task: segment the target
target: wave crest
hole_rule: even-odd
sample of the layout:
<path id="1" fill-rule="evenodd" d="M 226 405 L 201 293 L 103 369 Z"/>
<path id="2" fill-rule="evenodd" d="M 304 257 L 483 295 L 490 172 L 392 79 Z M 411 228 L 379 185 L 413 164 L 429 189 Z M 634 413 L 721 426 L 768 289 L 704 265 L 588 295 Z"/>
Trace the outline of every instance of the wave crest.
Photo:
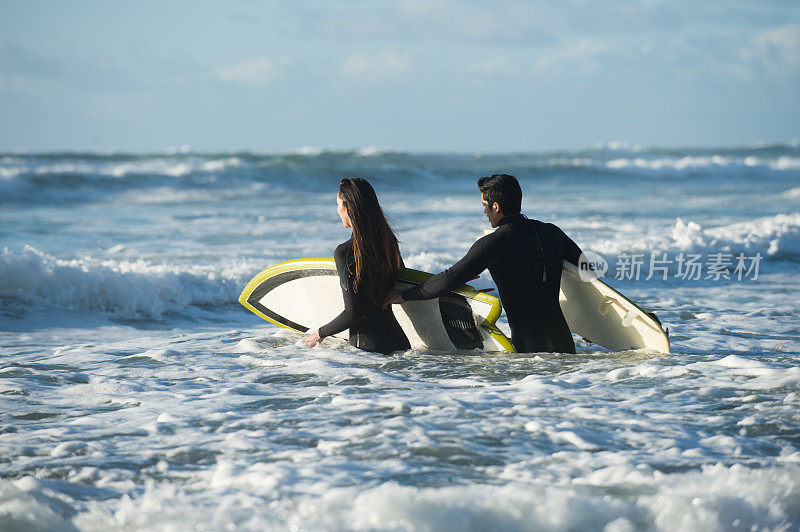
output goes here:
<path id="1" fill-rule="evenodd" d="M 4 249 L 0 255 L 0 297 L 12 300 L 16 306 L 24 309 L 44 305 L 67 309 L 99 311 L 114 319 L 161 320 L 167 316 L 189 316 L 204 308 L 230 305 L 236 302 L 243 283 L 252 275 L 253 269 L 250 265 L 241 264 L 218 268 L 207 266 L 192 266 L 186 267 L 152 264 L 145 261 L 99 260 L 91 258 L 59 259 L 30 246 L 26 246 L 20 254 Z"/>
<path id="2" fill-rule="evenodd" d="M 745 253 L 750 256 L 760 253 L 764 259 L 793 259 L 800 256 L 800 213 L 791 213 L 765 217 L 716 227 L 706 228 L 694 221 L 677 218 L 668 232 L 662 232 L 632 239 L 605 240 L 601 242 L 591 242 L 583 243 L 585 248 L 599 253 L 610 260 L 616 255 L 631 253 L 673 253 L 687 252 L 699 254 L 724 253 Z"/>

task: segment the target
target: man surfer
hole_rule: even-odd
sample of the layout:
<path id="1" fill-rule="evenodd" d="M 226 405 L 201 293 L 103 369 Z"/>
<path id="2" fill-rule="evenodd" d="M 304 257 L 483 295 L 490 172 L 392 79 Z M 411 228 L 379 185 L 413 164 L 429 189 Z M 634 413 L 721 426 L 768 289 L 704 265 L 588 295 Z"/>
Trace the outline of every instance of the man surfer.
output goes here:
<path id="1" fill-rule="evenodd" d="M 575 353 L 574 342 L 559 304 L 559 295 L 562 261 L 566 259 L 577 266 L 581 252 L 579 246 L 554 224 L 529 219 L 521 213 L 522 192 L 516 177 L 506 174 L 496 174 L 478 179 L 484 211 L 495 231 L 477 240 L 464 257 L 450 268 L 430 278 L 424 283 L 401 292 L 393 290 L 383 299 L 383 306 L 415 300 L 433 299 L 454 289 L 477 276 L 487 268 L 496 284 L 511 328 L 511 340 L 517 352 L 552 352 Z"/>

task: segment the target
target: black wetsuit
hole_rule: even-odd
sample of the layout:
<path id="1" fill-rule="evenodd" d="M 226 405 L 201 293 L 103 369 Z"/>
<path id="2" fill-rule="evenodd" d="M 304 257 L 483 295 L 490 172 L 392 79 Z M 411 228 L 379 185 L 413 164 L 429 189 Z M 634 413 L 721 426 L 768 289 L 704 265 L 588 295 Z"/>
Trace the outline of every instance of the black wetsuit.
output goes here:
<path id="1" fill-rule="evenodd" d="M 318 334 L 322 337 L 331 336 L 349 328 L 349 342 L 353 346 L 370 351 L 386 354 L 399 350 L 410 349 L 410 344 L 397 321 L 391 309 L 383 310 L 378 306 L 367 303 L 353 289 L 353 277 L 355 270 L 355 264 L 353 242 L 352 238 L 336 247 L 334 254 L 335 263 L 340 280 L 345 307 L 342 313 L 327 324 L 319 328 Z"/>
<path id="2" fill-rule="evenodd" d="M 470 280 L 488 268 L 497 288 L 508 319 L 512 334 L 511 340 L 517 352 L 575 352 L 574 341 L 559 305 L 559 290 L 563 259 L 578 265 L 581 249 L 556 225 L 526 218 L 522 213 L 503 218 L 495 231 L 476 241 L 466 255 L 449 269 L 429 279 L 423 284 L 406 290 L 402 293 L 404 300 L 432 299 L 448 292 Z"/>

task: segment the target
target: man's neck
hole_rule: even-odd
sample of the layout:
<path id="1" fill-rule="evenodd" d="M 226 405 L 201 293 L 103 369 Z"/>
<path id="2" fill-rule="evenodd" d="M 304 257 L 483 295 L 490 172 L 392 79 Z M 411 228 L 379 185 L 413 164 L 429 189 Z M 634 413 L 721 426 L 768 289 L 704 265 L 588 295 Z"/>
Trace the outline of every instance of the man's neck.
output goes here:
<path id="1" fill-rule="evenodd" d="M 515 214 L 505 215 L 497 221 L 498 225 L 498 226 L 502 225 L 506 223 L 509 223 L 516 219 L 520 218 L 525 216 L 521 213 L 517 213 Z"/>

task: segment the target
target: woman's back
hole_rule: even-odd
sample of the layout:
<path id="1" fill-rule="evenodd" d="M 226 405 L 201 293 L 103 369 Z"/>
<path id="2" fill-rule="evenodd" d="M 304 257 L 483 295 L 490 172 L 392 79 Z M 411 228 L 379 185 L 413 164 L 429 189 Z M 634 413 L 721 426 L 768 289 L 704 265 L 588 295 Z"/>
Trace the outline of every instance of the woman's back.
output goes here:
<path id="1" fill-rule="evenodd" d="M 342 290 L 345 310 L 330 322 L 308 336 L 306 340 L 312 347 L 324 337 L 349 329 L 350 343 L 359 348 L 384 353 L 411 348 L 391 310 L 380 309 L 383 296 L 394 286 L 394 280 L 402 264 L 397 238 L 388 223 L 379 204 L 376 193 L 370 184 L 363 178 L 347 178 L 341 180 L 337 196 L 337 211 L 344 227 L 352 230 L 352 238 L 337 247 L 334 256 Z"/>
<path id="2" fill-rule="evenodd" d="M 320 336 L 331 336 L 349 327 L 350 342 L 353 346 L 372 351 L 384 353 L 411 348 L 391 309 L 384 310 L 366 298 L 361 291 L 355 288 L 355 257 L 353 240 L 352 238 L 336 247 L 334 257 L 341 284 L 345 310 L 332 321 L 319 329 Z M 378 287 L 387 292 L 390 287 Z M 368 261 L 365 267 L 369 267 Z"/>

